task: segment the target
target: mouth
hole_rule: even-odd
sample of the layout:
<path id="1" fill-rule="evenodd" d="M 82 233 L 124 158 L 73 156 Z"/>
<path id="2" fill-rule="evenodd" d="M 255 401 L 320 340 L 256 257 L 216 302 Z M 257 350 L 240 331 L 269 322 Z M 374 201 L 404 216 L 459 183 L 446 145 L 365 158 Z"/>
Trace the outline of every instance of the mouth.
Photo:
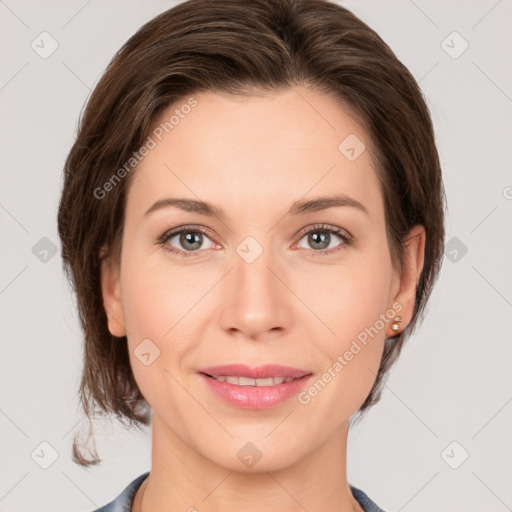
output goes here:
<path id="1" fill-rule="evenodd" d="M 277 376 L 266 378 L 259 378 L 257 379 L 240 376 L 214 376 L 207 374 L 203 374 L 219 382 L 226 382 L 233 385 L 240 386 L 256 386 L 260 387 L 269 386 L 273 386 L 278 385 L 295 380 L 293 377 L 289 377 Z"/>
<path id="2" fill-rule="evenodd" d="M 226 365 L 200 369 L 199 373 L 202 377 L 211 391 L 225 403 L 238 408 L 253 409 L 267 409 L 278 405 L 289 399 L 300 391 L 314 373 L 308 371 L 281 365 L 267 365 L 260 367 L 252 367 L 244 365 Z"/>

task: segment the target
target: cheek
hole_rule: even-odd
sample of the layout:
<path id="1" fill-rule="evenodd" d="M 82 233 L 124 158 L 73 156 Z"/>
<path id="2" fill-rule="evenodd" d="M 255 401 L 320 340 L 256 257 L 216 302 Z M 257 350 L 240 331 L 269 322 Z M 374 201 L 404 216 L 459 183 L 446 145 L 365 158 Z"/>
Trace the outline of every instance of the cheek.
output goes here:
<path id="1" fill-rule="evenodd" d="M 197 287 L 192 276 L 182 269 L 174 268 L 166 262 L 165 258 L 155 258 L 150 254 L 146 254 L 142 251 L 127 251 L 130 255 L 123 259 L 121 282 L 123 310 L 127 330 L 134 342 L 140 338 L 150 338 L 161 343 L 169 336 L 169 332 L 179 320 L 197 297 Z"/>
<path id="2" fill-rule="evenodd" d="M 166 282 L 165 276 L 159 275 L 159 270 L 150 267 L 148 258 L 134 250 L 127 249 L 123 255 L 121 271 L 121 292 L 124 320 L 127 333 L 129 352 L 131 364 L 136 380 L 145 396 L 145 382 L 149 379 L 155 379 L 155 369 L 161 365 L 165 335 L 172 327 L 175 322 L 176 313 L 172 309 L 177 307 L 169 290 L 175 286 L 171 281 Z"/>
<path id="3" fill-rule="evenodd" d="M 384 334 L 383 323 L 380 317 L 389 307 L 389 297 L 391 281 L 391 264 L 389 260 L 379 261 L 369 260 L 355 264 L 331 267 L 326 274 L 325 268 L 320 269 L 306 277 L 302 284 L 302 296 L 307 297 L 307 301 L 313 311 L 324 322 L 327 347 L 334 349 L 341 348 L 355 338 L 362 332 L 374 326 Z"/>
<path id="4" fill-rule="evenodd" d="M 192 270 L 170 265 L 165 258 L 152 258 L 150 254 L 135 250 L 135 244 L 133 250 L 126 250 L 127 257 L 123 257 L 121 276 L 121 289 L 124 319 L 128 337 L 130 359 L 135 378 L 145 397 L 151 402 L 165 389 L 169 388 L 169 372 L 173 375 L 177 374 L 179 365 L 195 347 L 197 342 L 201 337 L 194 334 L 200 327 L 201 305 L 197 302 L 211 288 L 211 280 L 201 278 Z M 143 354 L 147 353 L 146 361 L 155 361 L 145 366 Z"/>
<path id="5" fill-rule="evenodd" d="M 311 428 L 334 430 L 360 408 L 368 395 L 375 381 L 380 364 L 384 346 L 385 322 L 381 317 L 385 318 L 387 307 L 386 281 L 368 272 L 367 274 L 345 275 L 345 279 L 336 282 L 332 281 L 319 314 L 332 332 L 324 329 L 325 335 L 316 337 L 314 357 L 318 357 L 316 367 L 322 370 L 299 397 L 299 402 L 305 406 L 312 424 Z"/>
<path id="6" fill-rule="evenodd" d="M 127 332 L 130 363 L 136 383 L 152 409 L 158 411 L 163 407 L 168 408 L 170 413 L 175 413 L 185 406 L 181 401 L 183 396 L 173 378 L 178 375 L 175 365 L 179 363 L 178 354 L 182 354 L 182 347 L 174 344 L 170 353 L 169 343 L 183 324 L 173 327 L 184 314 L 183 307 L 184 301 L 179 283 L 162 273 L 162 269 L 154 268 L 148 264 L 149 259 L 137 258 L 133 255 L 123 260 L 122 279 L 122 292 L 123 310 Z M 176 296 L 182 297 L 180 301 L 175 300 Z"/>
<path id="7" fill-rule="evenodd" d="M 385 257 L 377 258 L 372 256 L 359 259 L 358 263 L 334 267 L 326 274 L 324 269 L 320 269 L 317 274 L 308 277 L 307 284 L 303 283 L 302 293 L 306 294 L 309 288 L 308 303 L 324 324 L 319 323 L 323 335 L 315 337 L 318 353 L 322 355 L 321 367 L 326 372 L 320 378 L 329 390 L 324 395 L 325 403 L 330 403 L 332 407 L 339 408 L 340 413 L 357 409 L 367 396 L 374 382 L 381 360 L 386 329 L 387 315 L 390 307 L 389 298 L 392 275 L 391 260 Z M 319 288 L 319 282 L 326 283 Z M 376 251 L 372 254 L 383 254 Z M 320 390 L 323 384 L 317 386 Z"/>

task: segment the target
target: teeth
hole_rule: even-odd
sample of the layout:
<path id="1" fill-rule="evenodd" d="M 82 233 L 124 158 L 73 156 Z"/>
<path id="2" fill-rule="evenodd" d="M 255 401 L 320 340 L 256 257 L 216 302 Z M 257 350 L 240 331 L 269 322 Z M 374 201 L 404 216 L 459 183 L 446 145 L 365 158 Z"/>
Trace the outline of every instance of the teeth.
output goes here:
<path id="1" fill-rule="evenodd" d="M 255 380 L 255 385 L 258 386 L 271 386 L 276 384 L 280 384 L 280 382 L 273 382 L 276 381 L 280 378 L 276 378 L 270 377 L 268 378 Z"/>
<path id="2" fill-rule="evenodd" d="M 260 379 L 256 379 L 244 377 L 234 376 L 220 376 L 218 377 L 212 377 L 216 380 L 220 382 L 226 382 L 230 384 L 242 386 L 269 386 L 278 385 L 283 383 L 290 382 L 295 379 L 291 377 L 281 377 L 279 376 Z"/>

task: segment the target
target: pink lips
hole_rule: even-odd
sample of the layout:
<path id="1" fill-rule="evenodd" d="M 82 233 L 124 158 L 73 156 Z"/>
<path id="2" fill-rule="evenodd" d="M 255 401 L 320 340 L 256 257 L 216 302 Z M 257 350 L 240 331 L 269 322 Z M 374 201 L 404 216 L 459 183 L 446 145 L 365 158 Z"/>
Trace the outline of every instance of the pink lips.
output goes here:
<path id="1" fill-rule="evenodd" d="M 266 365 L 259 367 L 254 367 L 238 364 L 202 368 L 198 371 L 210 389 L 217 395 L 229 404 L 239 408 L 254 409 L 265 409 L 273 407 L 284 402 L 300 391 L 312 375 L 310 371 L 279 365 Z M 214 379 L 217 377 L 228 377 L 226 376 L 242 377 L 253 379 L 268 379 L 272 377 L 282 377 L 292 381 L 270 385 L 238 385 Z"/>

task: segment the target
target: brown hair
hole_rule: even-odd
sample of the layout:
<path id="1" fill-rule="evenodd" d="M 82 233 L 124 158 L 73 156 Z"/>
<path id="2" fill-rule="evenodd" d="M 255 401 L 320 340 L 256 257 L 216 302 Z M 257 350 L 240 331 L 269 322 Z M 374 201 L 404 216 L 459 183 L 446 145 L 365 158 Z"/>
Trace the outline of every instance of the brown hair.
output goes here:
<path id="1" fill-rule="evenodd" d="M 362 413 L 379 400 L 385 377 L 421 316 L 439 271 L 443 253 L 445 200 L 440 166 L 430 114 L 420 89 L 412 75 L 377 34 L 347 9 L 325 0 L 188 0 L 162 13 L 141 27 L 115 55 L 93 92 L 81 116 L 77 136 L 65 163 L 63 188 L 58 213 L 58 229 L 61 240 L 64 270 L 73 283 L 81 325 L 84 332 L 84 366 L 79 391 L 81 404 L 90 422 L 94 412 L 104 416 L 112 413 L 136 427 L 149 424 L 151 411 L 136 383 L 130 366 L 126 340 L 113 337 L 109 331 L 101 292 L 100 267 L 103 256 L 119 262 L 127 192 L 134 172 L 122 173 L 123 177 L 113 182 L 113 176 L 143 144 L 162 111 L 177 100 L 202 90 L 244 95 L 251 91 L 270 92 L 296 85 L 311 87 L 331 95 L 360 122 L 369 135 L 384 197 L 388 241 L 393 262 L 402 267 L 405 236 L 414 224 L 425 226 L 426 238 L 424 266 L 417 287 L 414 317 L 410 324 L 398 335 L 386 341 L 381 364 L 374 386 L 358 412 Z M 76 435 L 73 445 L 74 461 L 84 466 L 101 462 L 96 453 L 89 460 L 81 453 Z M 108 182 L 108 193 L 97 193 Z"/>

